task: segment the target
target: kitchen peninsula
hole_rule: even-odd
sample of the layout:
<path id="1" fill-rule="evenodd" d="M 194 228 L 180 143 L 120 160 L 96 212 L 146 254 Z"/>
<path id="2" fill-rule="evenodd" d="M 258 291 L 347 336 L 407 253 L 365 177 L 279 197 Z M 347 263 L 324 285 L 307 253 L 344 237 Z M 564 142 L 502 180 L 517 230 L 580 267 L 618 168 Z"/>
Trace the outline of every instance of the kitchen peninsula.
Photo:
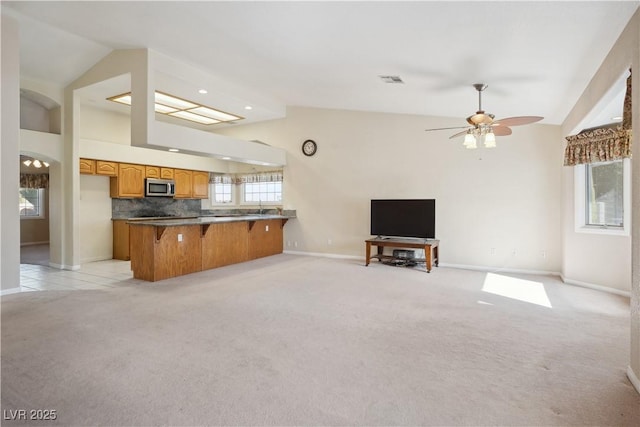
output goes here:
<path id="1" fill-rule="evenodd" d="M 289 217 L 281 215 L 232 215 L 224 216 L 137 221 L 128 221 L 130 229 L 131 267 L 134 278 L 149 281 L 156 281 L 241 262 L 276 254 L 283 252 L 283 228 Z"/>

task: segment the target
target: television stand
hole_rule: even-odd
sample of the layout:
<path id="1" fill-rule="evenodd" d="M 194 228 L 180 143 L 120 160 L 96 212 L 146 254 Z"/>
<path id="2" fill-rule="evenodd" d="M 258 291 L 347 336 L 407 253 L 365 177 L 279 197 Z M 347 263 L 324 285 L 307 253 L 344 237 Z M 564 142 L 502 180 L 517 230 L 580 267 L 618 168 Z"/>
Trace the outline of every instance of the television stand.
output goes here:
<path id="1" fill-rule="evenodd" d="M 428 274 L 431 270 L 432 262 L 437 268 L 439 260 L 439 255 L 438 250 L 439 240 L 433 239 L 388 238 L 379 236 L 378 237 L 366 240 L 366 253 L 365 266 L 369 265 L 371 259 L 377 259 L 380 261 L 400 259 L 392 256 L 383 254 L 384 247 L 405 248 L 416 248 L 425 250 L 425 259 L 419 259 L 415 258 L 411 261 L 418 262 L 424 262 Z M 377 254 L 371 257 L 371 246 L 377 246 Z"/>

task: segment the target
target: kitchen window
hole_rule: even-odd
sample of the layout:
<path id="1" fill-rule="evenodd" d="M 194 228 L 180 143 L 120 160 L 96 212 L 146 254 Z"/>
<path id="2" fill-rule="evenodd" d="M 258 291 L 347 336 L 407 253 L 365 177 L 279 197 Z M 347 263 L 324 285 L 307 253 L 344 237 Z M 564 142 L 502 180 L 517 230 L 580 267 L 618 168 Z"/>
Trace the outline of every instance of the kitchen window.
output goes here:
<path id="1" fill-rule="evenodd" d="M 230 183 L 216 183 L 214 184 L 210 184 L 210 191 L 211 205 L 234 204 L 234 185 Z"/>
<path id="2" fill-rule="evenodd" d="M 281 204 L 282 202 L 282 181 L 269 181 L 267 182 L 259 182 L 245 183 L 242 185 L 243 201 L 245 203 L 252 203 Z"/>

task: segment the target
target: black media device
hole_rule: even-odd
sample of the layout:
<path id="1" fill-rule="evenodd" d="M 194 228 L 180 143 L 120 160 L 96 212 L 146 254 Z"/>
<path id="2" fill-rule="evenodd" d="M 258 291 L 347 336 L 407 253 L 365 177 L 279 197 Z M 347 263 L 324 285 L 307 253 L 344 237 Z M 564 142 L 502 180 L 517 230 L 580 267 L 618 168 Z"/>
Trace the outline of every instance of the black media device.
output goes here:
<path id="1" fill-rule="evenodd" d="M 389 199 L 379 200 L 371 200 L 371 235 L 395 237 L 407 237 L 431 239 L 435 239 L 435 199 Z"/>

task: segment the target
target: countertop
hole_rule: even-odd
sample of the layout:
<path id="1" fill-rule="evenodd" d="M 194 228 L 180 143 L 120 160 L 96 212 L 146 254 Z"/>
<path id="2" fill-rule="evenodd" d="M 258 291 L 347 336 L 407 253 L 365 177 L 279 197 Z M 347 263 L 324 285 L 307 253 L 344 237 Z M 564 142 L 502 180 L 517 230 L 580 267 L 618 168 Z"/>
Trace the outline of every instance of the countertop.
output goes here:
<path id="1" fill-rule="evenodd" d="M 165 227 L 189 225 L 203 225 L 215 223 L 222 223 L 246 221 L 254 221 L 278 219 L 289 219 L 295 217 L 273 214 L 257 214 L 253 215 L 240 215 L 218 216 L 205 216 L 195 217 L 173 218 L 169 217 L 147 218 L 130 218 L 127 223 L 132 225 L 145 226 L 156 226 Z"/>

